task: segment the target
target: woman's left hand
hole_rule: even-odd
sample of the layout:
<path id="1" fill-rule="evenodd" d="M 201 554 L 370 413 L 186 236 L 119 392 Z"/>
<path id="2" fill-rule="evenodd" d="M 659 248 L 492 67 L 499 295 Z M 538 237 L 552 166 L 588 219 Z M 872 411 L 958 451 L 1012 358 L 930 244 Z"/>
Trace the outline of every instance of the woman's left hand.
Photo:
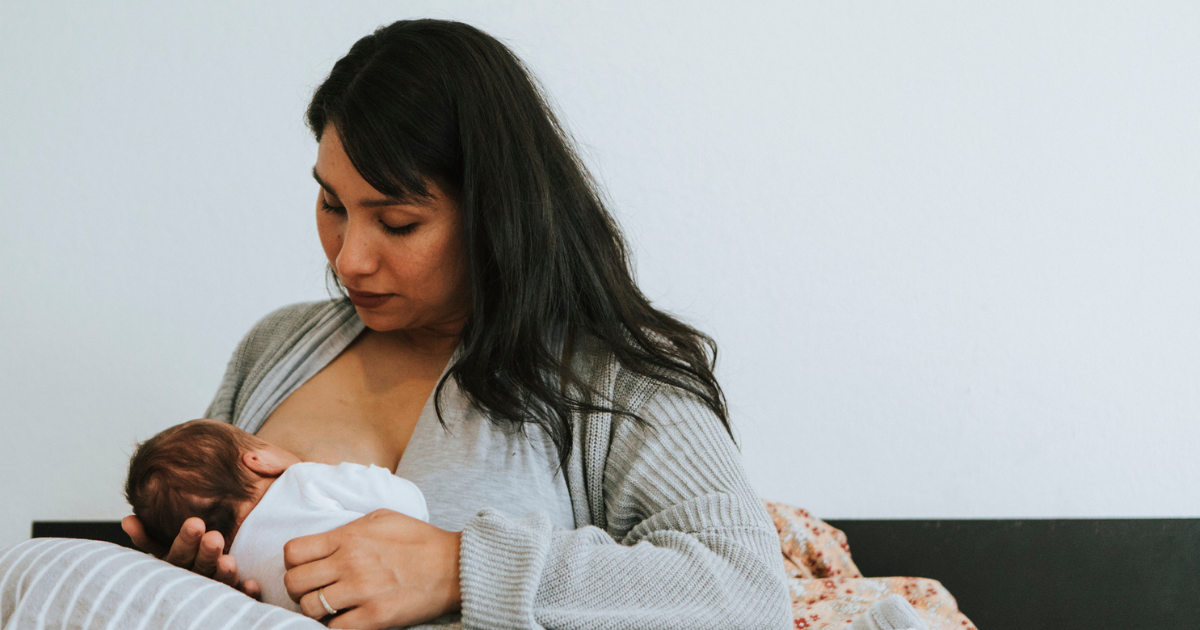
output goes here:
<path id="1" fill-rule="evenodd" d="M 329 605 L 338 612 L 327 620 L 328 627 L 373 629 L 421 623 L 462 608 L 459 571 L 460 532 L 450 532 L 394 511 L 381 509 L 329 532 L 293 539 L 283 547 L 286 570 L 284 583 L 290 597 L 299 603 L 304 614 L 317 620 L 330 616 L 317 595 L 319 590 Z"/>

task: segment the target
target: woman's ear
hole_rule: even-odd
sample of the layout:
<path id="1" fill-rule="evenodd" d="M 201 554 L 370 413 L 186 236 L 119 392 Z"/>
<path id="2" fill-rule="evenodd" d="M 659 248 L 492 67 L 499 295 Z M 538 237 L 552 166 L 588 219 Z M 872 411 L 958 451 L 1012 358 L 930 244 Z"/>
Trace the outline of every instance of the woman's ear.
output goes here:
<path id="1" fill-rule="evenodd" d="M 262 477 L 274 478 L 279 476 L 288 468 L 287 463 L 270 450 L 264 449 L 253 449 L 243 453 L 241 458 L 244 465 L 253 472 Z"/>

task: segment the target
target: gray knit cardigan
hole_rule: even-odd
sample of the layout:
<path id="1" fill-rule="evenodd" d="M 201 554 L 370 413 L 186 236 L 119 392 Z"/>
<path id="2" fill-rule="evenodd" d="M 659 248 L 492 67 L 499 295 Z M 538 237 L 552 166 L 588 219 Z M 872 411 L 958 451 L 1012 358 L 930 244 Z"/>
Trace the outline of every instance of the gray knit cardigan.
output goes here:
<path id="1" fill-rule="evenodd" d="M 487 508 L 468 520 L 464 528 L 460 556 L 464 627 L 528 629 L 785 628 L 792 624 L 777 532 L 746 478 L 738 451 L 716 416 L 695 397 L 625 370 L 597 344 L 580 343 L 572 367 L 617 408 L 636 411 L 651 427 L 608 413 L 578 413 L 574 418 L 574 447 L 566 474 L 577 530 L 555 529 L 541 513 L 513 520 Z M 263 318 L 238 345 L 207 417 L 235 423 L 246 402 L 270 369 L 330 311 L 346 305 L 328 301 L 287 306 Z"/>

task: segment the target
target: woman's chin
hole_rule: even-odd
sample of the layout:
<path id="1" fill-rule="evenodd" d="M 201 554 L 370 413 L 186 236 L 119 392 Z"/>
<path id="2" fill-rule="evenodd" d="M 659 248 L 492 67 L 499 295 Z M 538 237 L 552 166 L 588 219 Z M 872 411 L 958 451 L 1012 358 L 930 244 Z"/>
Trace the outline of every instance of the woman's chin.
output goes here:
<path id="1" fill-rule="evenodd" d="M 356 312 L 366 327 L 377 332 L 385 332 L 398 330 L 406 328 L 407 321 L 404 318 L 392 313 L 381 312 L 381 309 L 367 308 L 355 305 Z"/>
<path id="2" fill-rule="evenodd" d="M 439 317 L 430 312 L 411 308 L 411 303 L 396 304 L 397 300 L 392 300 L 380 307 L 371 307 L 355 304 L 356 312 L 367 328 L 376 332 L 423 331 L 435 337 L 455 337 L 460 334 L 467 318 L 466 314 L 456 313 Z"/>

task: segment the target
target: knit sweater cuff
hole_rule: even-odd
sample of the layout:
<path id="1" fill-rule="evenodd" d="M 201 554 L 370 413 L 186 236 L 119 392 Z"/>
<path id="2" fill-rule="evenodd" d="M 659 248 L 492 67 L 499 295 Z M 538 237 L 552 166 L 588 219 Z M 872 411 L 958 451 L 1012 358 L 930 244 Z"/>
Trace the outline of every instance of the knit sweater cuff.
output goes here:
<path id="1" fill-rule="evenodd" d="M 533 607 L 551 545 L 553 528 L 547 515 L 538 511 L 520 519 L 507 519 L 494 510 L 485 509 L 467 521 L 462 533 L 460 553 L 460 575 L 462 599 L 462 619 L 464 628 L 498 628 L 526 630 L 541 628 L 534 618 Z"/>

